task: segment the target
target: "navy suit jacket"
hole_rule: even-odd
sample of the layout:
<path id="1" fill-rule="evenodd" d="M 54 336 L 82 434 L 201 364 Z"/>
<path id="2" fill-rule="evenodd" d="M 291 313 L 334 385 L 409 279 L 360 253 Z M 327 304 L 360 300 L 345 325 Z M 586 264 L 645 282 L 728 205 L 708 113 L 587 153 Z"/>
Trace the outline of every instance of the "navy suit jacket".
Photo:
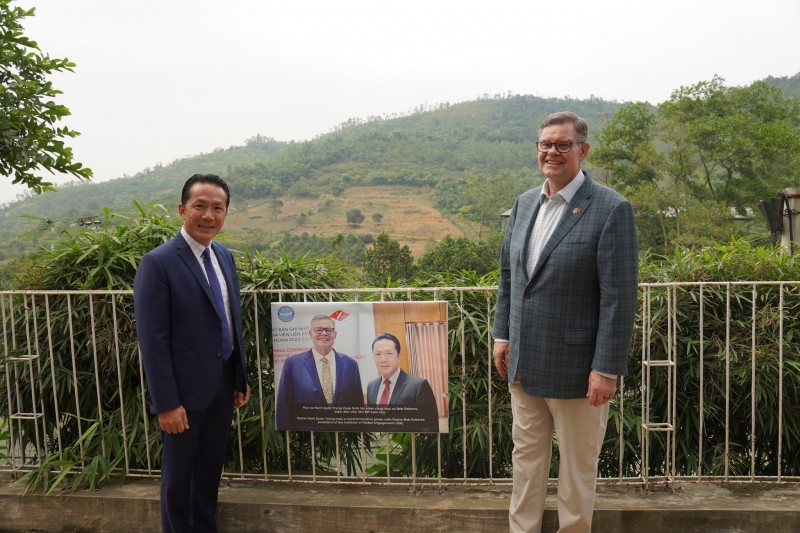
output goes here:
<path id="1" fill-rule="evenodd" d="M 438 411 L 436 401 L 431 386 L 427 380 L 416 376 L 410 375 L 401 369 L 389 401 L 389 405 L 415 406 L 419 408 L 421 417 L 425 420 L 425 428 L 420 431 L 438 431 Z M 373 406 L 378 404 L 378 398 L 383 389 L 382 384 L 383 378 L 379 376 L 368 383 L 367 394 L 367 404 Z"/>
<path id="2" fill-rule="evenodd" d="M 528 274 L 526 264 L 531 233 L 540 205 L 541 187 L 530 190 L 517 198 L 510 216 L 501 253 L 501 265 L 493 337 L 509 340 L 508 381 L 511 385 L 519 374 L 524 391 L 533 396 L 564 399 L 585 397 L 591 370 L 617 375 L 626 373 L 637 303 L 638 245 L 633 210 L 629 202 L 618 193 L 595 182 L 587 175 L 546 244 L 532 272 Z"/>
<path id="3" fill-rule="evenodd" d="M 182 406 L 188 410 L 202 410 L 209 406 L 216 394 L 221 381 L 223 366 L 221 333 L 222 321 L 213 304 L 208 281 L 194 253 L 182 235 L 177 236 L 146 254 L 139 264 L 134 283 L 134 298 L 137 334 L 151 400 L 151 412 L 160 413 Z M 240 289 L 232 253 L 222 246 L 211 243 L 227 284 L 233 325 L 234 350 L 231 357 L 236 358 L 236 388 L 244 393 L 246 389 L 246 372 L 240 305 Z"/>
<path id="4" fill-rule="evenodd" d="M 328 405 L 325 399 L 312 351 L 308 350 L 290 357 L 283 364 L 276 403 L 276 426 L 278 430 L 287 429 L 301 429 L 294 421 L 300 412 L 299 407 L 303 405 Z M 350 357 L 333 350 L 335 355 L 336 373 L 332 405 L 345 406 L 364 406 L 360 373 L 357 362 Z"/>

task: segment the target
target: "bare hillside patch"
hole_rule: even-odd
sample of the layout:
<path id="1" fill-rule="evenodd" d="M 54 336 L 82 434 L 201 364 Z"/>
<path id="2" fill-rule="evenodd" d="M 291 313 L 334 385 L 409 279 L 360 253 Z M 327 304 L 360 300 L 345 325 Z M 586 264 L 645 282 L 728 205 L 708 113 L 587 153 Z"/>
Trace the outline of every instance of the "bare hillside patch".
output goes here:
<path id="1" fill-rule="evenodd" d="M 283 233 L 298 234 L 307 233 L 327 237 L 334 237 L 339 234 L 377 234 L 385 232 L 403 245 L 408 245 L 416 258 L 423 254 L 427 245 L 437 242 L 448 235 L 459 236 L 474 232 L 460 219 L 457 224 L 434 207 L 435 191 L 432 187 L 389 186 L 355 186 L 347 189 L 340 197 L 322 191 L 317 198 L 305 198 L 281 197 L 282 206 L 273 200 L 262 199 L 243 205 L 233 205 L 225 226 L 233 237 L 246 243 L 275 241 Z M 359 226 L 348 225 L 346 218 L 347 211 L 354 208 L 359 209 L 365 218 Z M 375 221 L 372 216 L 377 213 L 381 215 L 380 221 Z"/>

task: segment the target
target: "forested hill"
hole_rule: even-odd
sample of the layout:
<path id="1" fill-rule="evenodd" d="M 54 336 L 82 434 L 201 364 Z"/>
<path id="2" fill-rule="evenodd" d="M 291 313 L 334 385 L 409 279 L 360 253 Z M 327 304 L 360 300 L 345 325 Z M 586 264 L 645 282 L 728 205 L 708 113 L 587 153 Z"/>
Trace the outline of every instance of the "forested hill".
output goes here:
<path id="1" fill-rule="evenodd" d="M 215 172 L 229 180 L 234 201 L 231 229 L 247 230 L 247 222 L 235 220 L 237 215 L 259 222 L 258 233 L 243 231 L 236 237 L 244 241 L 270 242 L 285 233 L 334 235 L 347 227 L 344 208 L 361 208 L 365 215 L 380 211 L 381 227 L 365 228 L 373 233 L 380 231 L 392 232 L 392 205 L 370 197 L 372 189 L 378 195 L 397 187 L 446 218 L 458 213 L 477 221 L 482 216 L 473 204 L 480 199 L 495 198 L 497 206 L 482 206 L 494 217 L 508 207 L 514 194 L 538 182 L 533 143 L 539 122 L 549 113 L 568 108 L 587 118 L 594 133 L 623 105 L 598 99 L 581 100 L 512 95 L 500 95 L 463 103 L 416 109 L 408 115 L 351 120 L 310 141 L 283 143 L 257 134 L 245 144 L 191 157 L 108 182 L 62 186 L 59 191 L 25 199 L 0 211 L 5 230 L 16 236 L 37 223 L 20 215 L 37 215 L 59 223 L 74 223 L 78 217 L 101 214 L 104 207 L 119 212 L 132 212 L 134 198 L 146 205 L 160 203 L 173 207 L 177 202 L 181 183 L 194 172 Z M 445 232 L 465 233 L 457 220 Z M 288 215 L 286 221 L 275 215 L 278 210 Z"/>
<path id="2" fill-rule="evenodd" d="M 775 77 L 771 76 L 767 77 L 764 81 L 768 84 L 780 88 L 786 97 L 793 97 L 800 98 L 800 72 L 792 76 Z"/>
<path id="3" fill-rule="evenodd" d="M 479 98 L 475 101 L 418 108 L 406 115 L 353 119 L 307 142 L 280 142 L 258 134 L 245 143 L 146 169 L 136 175 L 105 182 L 62 186 L 58 192 L 29 197 L 0 210 L 5 237 L 0 245 L 0 261 L 37 242 L 29 238 L 15 239 L 42 224 L 24 215 L 46 218 L 57 228 L 75 224 L 79 217 L 102 214 L 104 209 L 122 213 L 134 211 L 134 199 L 145 205 L 164 204 L 173 213 L 183 181 L 194 172 L 212 172 L 224 176 L 231 185 L 233 204 L 226 228 L 228 238 L 254 248 L 302 252 L 315 245 L 309 240 L 345 237 L 368 242 L 371 236 L 384 231 L 417 253 L 448 234 L 476 236 L 486 228 L 499 226 L 498 214 L 508 209 L 516 195 L 541 181 L 536 165 L 534 142 L 538 125 L 548 113 L 568 109 L 585 117 L 590 125 L 590 141 L 624 104 L 595 98 L 584 100 L 506 94 Z M 780 88 L 788 96 L 800 95 L 800 73 L 790 77 L 770 77 L 764 81 Z M 347 213 L 354 209 L 360 211 L 353 224 Z"/>

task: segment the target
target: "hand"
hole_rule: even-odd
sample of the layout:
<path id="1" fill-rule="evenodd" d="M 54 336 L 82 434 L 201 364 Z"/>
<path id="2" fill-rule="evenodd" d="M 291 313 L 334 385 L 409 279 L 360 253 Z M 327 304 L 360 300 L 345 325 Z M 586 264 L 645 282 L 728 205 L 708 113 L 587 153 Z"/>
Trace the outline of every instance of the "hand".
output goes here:
<path id="1" fill-rule="evenodd" d="M 248 383 L 246 386 L 246 390 L 244 394 L 241 391 L 237 390 L 234 393 L 234 399 L 233 406 L 234 404 L 234 409 L 238 409 L 242 407 L 247 404 L 250 398 L 250 388 Z"/>
<path id="2" fill-rule="evenodd" d="M 502 378 L 507 378 L 508 374 L 509 343 L 507 342 L 495 341 L 493 347 L 493 357 L 495 366 Z"/>
<path id="3" fill-rule="evenodd" d="M 599 406 L 608 402 L 614 395 L 616 391 L 616 379 L 606 377 L 593 370 L 592 370 L 589 377 L 589 381 L 588 390 L 586 396 L 589 400 L 590 405 L 595 406 Z"/>
<path id="4" fill-rule="evenodd" d="M 184 407 L 181 405 L 174 409 L 160 413 L 158 413 L 158 417 L 160 428 L 165 432 L 169 434 L 177 434 L 189 429 L 188 419 Z"/>

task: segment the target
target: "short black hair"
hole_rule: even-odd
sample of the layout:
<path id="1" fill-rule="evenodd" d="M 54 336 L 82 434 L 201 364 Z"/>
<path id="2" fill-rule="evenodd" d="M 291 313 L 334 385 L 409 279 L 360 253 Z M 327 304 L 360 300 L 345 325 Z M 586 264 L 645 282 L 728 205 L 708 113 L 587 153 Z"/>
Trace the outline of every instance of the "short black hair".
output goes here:
<path id="1" fill-rule="evenodd" d="M 381 340 L 389 340 L 393 342 L 399 355 L 401 350 L 400 342 L 397 337 L 390 333 L 385 332 L 381 333 L 375 337 L 372 343 L 372 349 L 374 350 L 375 343 Z"/>
<path id="2" fill-rule="evenodd" d="M 230 201 L 230 193 L 228 185 L 220 176 L 213 174 L 193 174 L 184 184 L 181 195 L 181 204 L 186 205 L 189 198 L 192 186 L 197 183 L 207 183 L 219 186 L 226 192 L 226 208 L 229 207 Z"/>

